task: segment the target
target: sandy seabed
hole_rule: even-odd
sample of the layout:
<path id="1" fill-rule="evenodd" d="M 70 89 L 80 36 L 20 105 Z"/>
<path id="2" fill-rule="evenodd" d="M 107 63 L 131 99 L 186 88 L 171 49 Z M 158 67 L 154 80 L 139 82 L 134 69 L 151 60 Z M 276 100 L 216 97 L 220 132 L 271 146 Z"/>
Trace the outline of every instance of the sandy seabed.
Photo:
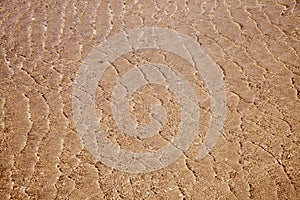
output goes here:
<path id="1" fill-rule="evenodd" d="M 12 2 L 7 0 L 0 3 L 0 169 L 0 199 L 22 200 L 27 199 L 152 199 L 300 199 L 300 100 L 300 6 L 298 1 L 239 0 L 219 1 L 165 1 L 161 0 L 127 1 L 16 1 Z M 179 72 L 187 79 L 198 97 L 200 114 L 199 132 L 184 155 L 167 167 L 154 172 L 133 174 L 112 169 L 94 158 L 84 145 L 78 134 L 74 123 L 72 109 L 72 86 L 81 64 L 92 50 L 103 41 L 120 32 L 146 26 L 168 28 L 183 33 L 198 42 L 206 54 L 216 63 L 223 73 L 227 103 L 225 124 L 217 143 L 208 156 L 203 159 L 198 159 L 199 148 L 208 129 L 211 115 L 211 106 L 210 95 L 205 83 L 200 74 L 195 72 L 189 62 L 175 54 L 157 49 L 138 50 L 121 56 L 108 67 L 99 82 L 96 94 L 96 112 L 99 119 L 99 125 L 106 133 L 110 141 L 129 151 L 140 152 L 149 152 L 157 150 L 168 143 L 177 133 L 180 120 L 180 106 L 174 94 L 161 85 L 149 84 L 139 88 L 132 97 L 130 107 L 131 118 L 141 125 L 147 125 L 150 120 L 148 113 L 152 104 L 158 103 L 164 106 L 168 114 L 165 124 L 160 133 L 145 139 L 139 139 L 123 132 L 119 129 L 112 114 L 110 98 L 114 87 L 122 75 L 140 64 L 155 63 L 162 63 Z"/>

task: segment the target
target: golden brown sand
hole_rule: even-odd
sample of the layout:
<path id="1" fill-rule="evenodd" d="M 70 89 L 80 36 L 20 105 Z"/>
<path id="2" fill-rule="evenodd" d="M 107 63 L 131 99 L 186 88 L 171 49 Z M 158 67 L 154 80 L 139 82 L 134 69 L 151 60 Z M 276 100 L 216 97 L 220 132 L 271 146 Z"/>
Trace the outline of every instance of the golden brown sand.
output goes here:
<path id="1" fill-rule="evenodd" d="M 0 71 L 0 199 L 40 199 L 175 199 L 300 199 L 300 104 L 299 100 L 300 80 L 300 6 L 297 0 L 270 1 L 266 0 L 188 1 L 165 1 L 161 0 L 127 1 L 31 1 L 0 2 Z M 110 168 L 95 159 L 83 145 L 74 125 L 72 110 L 72 86 L 80 65 L 92 49 L 106 39 L 122 31 L 145 26 L 154 26 L 172 29 L 185 34 L 197 41 L 203 49 L 223 71 L 227 102 L 227 113 L 224 127 L 218 142 L 209 155 L 202 159 L 197 159 L 199 148 L 207 130 L 211 113 L 210 95 L 202 78 L 190 71 L 191 67 L 185 60 L 171 53 L 157 50 L 141 50 L 126 54 L 114 61 L 113 66 L 108 68 L 100 81 L 96 96 L 96 109 L 100 122 L 99 126 L 107 131 L 107 136 L 113 143 L 118 144 L 124 149 L 137 152 L 149 152 L 160 148 L 172 138 L 178 127 L 180 108 L 173 94 L 160 85 L 150 85 L 140 88 L 133 96 L 131 103 L 131 117 L 141 124 L 149 123 L 148 111 L 151 104 L 161 102 L 168 112 L 166 125 L 159 135 L 143 140 L 139 140 L 119 130 L 111 113 L 109 97 L 117 79 L 128 70 L 141 63 L 157 62 L 166 64 L 181 72 L 192 85 L 200 102 L 201 119 L 199 122 L 200 130 L 186 154 L 167 167 L 150 173 L 131 174 Z"/>

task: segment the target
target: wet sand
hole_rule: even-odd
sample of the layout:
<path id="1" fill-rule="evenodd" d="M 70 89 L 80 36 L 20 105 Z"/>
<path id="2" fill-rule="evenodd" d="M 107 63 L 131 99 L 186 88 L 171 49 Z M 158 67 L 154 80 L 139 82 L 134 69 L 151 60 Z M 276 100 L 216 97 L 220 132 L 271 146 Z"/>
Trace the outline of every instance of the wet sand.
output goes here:
<path id="1" fill-rule="evenodd" d="M 300 6 L 298 1 L 237 1 L 161 1 L 71 1 L 30 1 L 13 3 L 6 1 L 0 2 L 0 71 L 0 199 L 168 199 L 299 199 L 300 189 L 300 103 L 299 99 L 300 95 Z M 112 114 L 110 99 L 114 87 L 118 79 L 127 71 L 140 64 L 155 62 L 167 65 L 183 74 L 194 89 L 199 101 L 200 116 L 199 125 L 199 132 L 187 152 L 168 167 L 149 173 L 132 174 L 113 169 L 96 160 L 85 147 L 76 130 L 72 110 L 72 86 L 81 64 L 92 50 L 103 41 L 120 32 L 146 26 L 154 26 L 172 29 L 185 34 L 197 41 L 208 56 L 216 63 L 223 73 L 227 100 L 225 124 L 217 143 L 209 155 L 202 159 L 198 159 L 199 148 L 207 131 L 211 114 L 210 94 L 201 75 L 193 72 L 189 63 L 182 58 L 169 52 L 151 49 L 132 52 L 117 59 L 105 72 L 99 83 L 96 95 L 96 109 L 100 127 L 105 130 L 110 141 L 129 151 L 140 152 L 149 152 L 159 149 L 172 139 L 178 130 L 180 107 L 173 93 L 162 86 L 153 84 L 142 87 L 133 95 L 130 106 L 131 118 L 143 125 L 149 123 L 149 108 L 154 103 L 160 102 L 168 112 L 167 122 L 160 133 L 148 139 L 138 139 L 121 131 L 116 124 Z"/>

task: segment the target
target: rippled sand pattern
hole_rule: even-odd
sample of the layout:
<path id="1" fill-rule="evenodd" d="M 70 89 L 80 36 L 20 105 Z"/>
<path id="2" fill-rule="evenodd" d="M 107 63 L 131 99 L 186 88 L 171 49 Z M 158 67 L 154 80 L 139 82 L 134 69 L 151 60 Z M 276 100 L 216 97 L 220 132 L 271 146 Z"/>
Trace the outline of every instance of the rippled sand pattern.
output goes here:
<path id="1" fill-rule="evenodd" d="M 165 1 L 161 0 L 119 1 L 14 1 L 5 0 L 0 3 L 0 172 L 0 199 L 24 200 L 29 199 L 167 199 L 300 199 L 300 92 L 300 4 L 298 0 L 237 0 Z M 141 124 L 149 123 L 148 113 L 150 104 L 161 102 L 168 112 L 166 125 L 159 134 L 144 140 L 134 138 L 119 130 L 111 113 L 109 98 L 116 82 L 125 72 L 141 63 L 156 62 L 171 66 L 182 73 L 194 88 L 199 101 L 201 116 L 199 133 L 189 150 L 183 156 L 166 168 L 154 172 L 142 174 L 131 174 L 115 170 L 104 165 L 93 157 L 83 145 L 82 141 L 76 131 L 72 114 L 72 86 L 80 65 L 92 49 L 109 37 L 123 31 L 144 26 L 154 26 L 172 29 L 185 34 L 197 41 L 203 49 L 222 70 L 224 77 L 227 101 L 227 113 L 224 128 L 217 144 L 209 155 L 203 159 L 197 159 L 199 148 L 207 130 L 211 113 L 210 96 L 201 76 L 190 71 L 191 67 L 187 61 L 169 52 L 154 50 L 141 50 L 124 55 L 116 60 L 100 80 L 96 96 L 96 107 L 100 127 L 107 131 L 107 136 L 113 143 L 118 144 L 124 149 L 137 152 L 148 152 L 159 148 L 167 143 L 174 135 L 178 128 L 180 108 L 174 94 L 159 85 L 141 87 L 133 96 L 131 103 L 131 117 Z"/>

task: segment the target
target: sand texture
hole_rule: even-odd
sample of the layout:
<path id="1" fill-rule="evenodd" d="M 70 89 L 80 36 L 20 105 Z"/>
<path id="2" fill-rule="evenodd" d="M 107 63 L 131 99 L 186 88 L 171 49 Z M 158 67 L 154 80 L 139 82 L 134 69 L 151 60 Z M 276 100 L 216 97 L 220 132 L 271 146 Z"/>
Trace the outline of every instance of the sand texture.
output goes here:
<path id="1" fill-rule="evenodd" d="M 300 16 L 300 2 L 296 0 L 204 0 L 179 1 L 149 0 L 134 1 L 130 0 L 50 1 L 15 1 L 1 0 L 0 5 L 0 186 L 0 200 L 23 200 L 30 199 L 45 200 L 52 199 L 89 200 L 102 199 L 187 199 L 199 200 L 204 199 L 264 199 L 295 200 L 300 199 Z M 100 127 L 112 143 L 128 151 L 143 153 L 157 150 L 169 143 L 179 130 L 181 108 L 175 93 L 158 84 L 148 84 L 138 88 L 132 96 L 129 103 L 130 118 L 140 125 L 148 125 L 151 121 L 149 113 L 153 104 L 162 104 L 167 114 L 165 123 L 158 133 L 148 138 L 139 138 L 128 134 L 118 127 L 112 111 L 111 97 L 118 80 L 127 72 L 142 64 L 161 63 L 180 73 L 187 80 L 197 97 L 200 116 L 198 122 L 199 130 L 187 151 L 178 159 L 162 169 L 147 173 L 129 173 L 113 169 L 94 157 L 83 142 L 78 133 L 73 116 L 72 97 L 73 85 L 81 65 L 93 49 L 116 34 L 140 27 L 161 27 L 183 33 L 196 41 L 207 55 L 215 62 L 223 77 L 226 99 L 226 116 L 223 128 L 216 144 L 208 155 L 202 159 L 198 158 L 200 147 L 208 130 L 212 113 L 212 104 L 210 94 L 204 79 L 187 60 L 171 52 L 157 49 L 142 49 L 124 54 L 113 61 L 99 80 L 95 97 L 95 108 Z"/>

